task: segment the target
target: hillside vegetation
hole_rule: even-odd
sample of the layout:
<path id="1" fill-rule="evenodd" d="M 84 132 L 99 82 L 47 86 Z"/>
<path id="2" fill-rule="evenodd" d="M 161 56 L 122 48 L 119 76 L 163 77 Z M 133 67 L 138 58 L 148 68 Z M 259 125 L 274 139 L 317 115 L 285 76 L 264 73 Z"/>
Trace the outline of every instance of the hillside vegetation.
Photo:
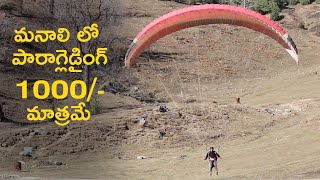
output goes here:
<path id="1" fill-rule="evenodd" d="M 241 6 L 251 9 L 263 14 L 271 13 L 271 18 L 274 20 L 278 20 L 282 17 L 280 17 L 280 13 L 281 9 L 286 8 L 287 5 L 295 5 L 299 3 L 303 5 L 307 5 L 313 2 L 310 0 L 172 0 L 172 1 L 191 5 L 200 4 L 227 4 Z M 318 0 L 316 2 L 316 3 L 320 3 L 320 1 Z"/>

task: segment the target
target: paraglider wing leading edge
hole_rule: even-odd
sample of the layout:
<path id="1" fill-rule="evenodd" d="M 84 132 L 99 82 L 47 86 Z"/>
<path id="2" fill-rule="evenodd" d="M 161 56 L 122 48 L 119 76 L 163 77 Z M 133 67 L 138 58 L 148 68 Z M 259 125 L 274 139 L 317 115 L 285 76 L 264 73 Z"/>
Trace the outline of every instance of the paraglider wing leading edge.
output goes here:
<path id="1" fill-rule="evenodd" d="M 294 42 L 284 29 L 280 27 L 277 23 L 258 13 L 241 7 L 227 5 L 209 4 L 204 4 L 206 5 L 191 6 L 177 10 L 160 17 L 149 24 L 135 37 L 128 50 L 125 57 L 125 65 L 130 68 L 141 53 L 155 42 L 165 36 L 177 31 L 195 26 L 213 24 L 226 24 L 245 27 L 264 34 L 272 38 L 287 50 L 287 51 L 298 64 L 299 61 L 297 48 Z"/>

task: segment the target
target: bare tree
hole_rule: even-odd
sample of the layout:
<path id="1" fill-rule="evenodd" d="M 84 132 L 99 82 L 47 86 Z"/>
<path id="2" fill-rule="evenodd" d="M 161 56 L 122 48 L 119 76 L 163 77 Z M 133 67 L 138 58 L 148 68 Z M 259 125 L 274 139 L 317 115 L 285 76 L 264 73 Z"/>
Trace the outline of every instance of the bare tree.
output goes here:
<path id="1" fill-rule="evenodd" d="M 51 17 L 54 17 L 54 10 L 55 4 L 55 0 L 49 0 L 49 12 Z"/>
<path id="2" fill-rule="evenodd" d="M 83 55 L 90 53 L 91 54 L 95 54 L 97 48 L 102 47 L 109 48 L 113 42 L 117 40 L 117 36 L 112 29 L 114 25 L 118 24 L 121 13 L 121 1 L 115 0 L 44 0 L 44 3 L 37 3 L 39 11 L 37 16 L 49 29 L 57 29 L 61 27 L 64 27 L 69 29 L 72 35 L 68 43 L 61 43 L 57 42 L 53 44 L 48 44 L 47 49 L 51 51 L 57 49 L 64 49 L 71 53 L 72 48 L 76 47 L 80 49 Z M 89 26 L 94 23 L 98 24 L 100 34 L 97 39 L 92 39 L 88 42 L 84 43 L 79 42 L 76 37 L 77 32 L 81 31 L 84 26 Z M 82 72 L 82 77 L 89 88 L 90 82 L 90 74 L 91 68 L 88 66 L 82 66 L 83 74 Z"/>

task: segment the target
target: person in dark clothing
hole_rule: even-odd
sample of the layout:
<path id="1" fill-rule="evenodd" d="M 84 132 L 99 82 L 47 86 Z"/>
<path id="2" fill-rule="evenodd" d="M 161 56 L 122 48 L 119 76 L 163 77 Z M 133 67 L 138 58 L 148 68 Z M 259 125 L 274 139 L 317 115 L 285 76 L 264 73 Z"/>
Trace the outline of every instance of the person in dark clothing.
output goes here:
<path id="1" fill-rule="evenodd" d="M 218 176 L 217 160 L 218 158 L 222 159 L 219 154 L 215 151 L 214 152 L 214 148 L 212 147 L 210 147 L 210 151 L 206 154 L 206 156 L 204 160 L 210 159 L 209 160 L 209 166 L 210 176 L 212 175 L 212 171 L 213 167 L 215 167 L 216 173 Z"/>

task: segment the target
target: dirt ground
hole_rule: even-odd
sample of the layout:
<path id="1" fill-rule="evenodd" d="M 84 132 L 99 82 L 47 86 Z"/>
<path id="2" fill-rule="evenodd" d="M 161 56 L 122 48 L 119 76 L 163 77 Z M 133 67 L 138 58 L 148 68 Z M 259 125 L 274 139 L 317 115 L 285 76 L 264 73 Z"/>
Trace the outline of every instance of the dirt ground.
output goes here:
<path id="1" fill-rule="evenodd" d="M 320 179 L 320 117 L 319 113 L 320 103 L 320 39 L 315 32 L 299 28 L 299 22 L 303 21 L 312 31 L 319 21 L 319 17 L 314 14 L 320 11 L 320 5 L 313 4 L 305 6 L 298 5 L 283 11 L 284 18 L 279 23 L 288 31 L 298 46 L 301 64 L 297 66 L 283 48 L 270 38 L 247 29 L 229 26 L 217 25 L 202 26 L 180 31 L 164 38 L 150 47 L 139 59 L 136 65 L 125 72 L 133 75 L 137 80 L 135 87 L 153 92 L 159 97 L 165 97 L 168 101 L 169 112 L 164 113 L 158 112 L 159 104 L 143 102 L 121 94 L 107 94 L 98 97 L 103 113 L 94 116 L 90 121 L 82 123 L 73 123 L 69 129 L 59 128 L 51 123 L 24 126 L 0 122 L 0 178 L 37 179 L 211 179 Z M 131 39 L 146 25 L 160 15 L 185 6 L 174 2 L 151 0 L 123 0 L 126 7 L 125 17 L 119 28 L 119 36 Z M 219 175 L 210 177 L 208 171 L 208 162 L 203 160 L 210 145 L 214 146 L 223 159 L 218 161 Z M 24 146 L 31 146 L 35 149 L 32 158 L 18 156 Z M 18 173 L 13 171 L 14 160 L 24 160 L 23 171 Z M 50 134 L 44 136 L 31 134 L 34 130 L 41 127 L 46 128 Z M 1 72 L 1 82 L 7 82 L 8 75 Z M 1 92 L 9 96 L 15 96 L 2 87 Z M 52 165 L 53 161 L 60 161 L 63 165 Z M 234 103 L 237 97 L 241 98 L 241 104 Z M 146 123 L 142 126 L 140 118 L 145 118 Z M 160 132 L 165 132 L 164 138 L 159 137 Z M 147 159 L 136 159 L 142 155 Z"/>

